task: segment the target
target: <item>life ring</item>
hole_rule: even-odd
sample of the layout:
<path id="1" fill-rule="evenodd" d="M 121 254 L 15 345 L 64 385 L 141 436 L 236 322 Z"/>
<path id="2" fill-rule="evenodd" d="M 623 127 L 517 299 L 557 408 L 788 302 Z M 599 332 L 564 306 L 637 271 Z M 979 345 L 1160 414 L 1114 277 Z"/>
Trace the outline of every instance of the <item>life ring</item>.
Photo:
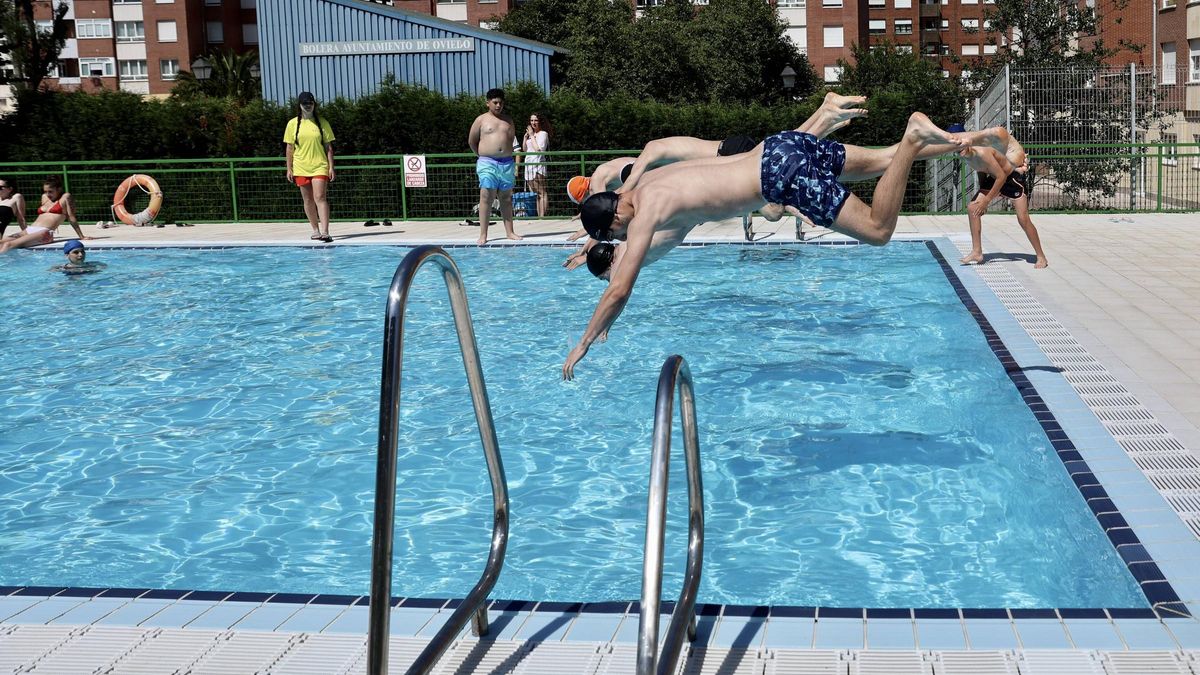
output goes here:
<path id="1" fill-rule="evenodd" d="M 125 179 L 119 186 L 114 195 L 112 207 L 114 216 L 122 222 L 129 225 L 142 226 L 152 222 L 158 214 L 163 202 L 163 194 L 157 182 L 151 176 L 143 174 L 134 174 Z M 131 214 L 126 210 L 124 202 L 133 186 L 137 186 L 150 195 L 150 203 L 146 209 L 136 214 Z"/>

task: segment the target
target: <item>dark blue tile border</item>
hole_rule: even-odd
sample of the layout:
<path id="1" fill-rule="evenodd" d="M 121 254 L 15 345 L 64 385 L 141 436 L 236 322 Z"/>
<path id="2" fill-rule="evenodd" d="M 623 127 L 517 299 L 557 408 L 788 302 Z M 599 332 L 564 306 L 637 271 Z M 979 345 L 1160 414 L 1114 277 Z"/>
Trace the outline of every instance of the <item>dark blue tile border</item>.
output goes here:
<path id="1" fill-rule="evenodd" d="M 1051 412 L 1045 405 L 1035 388 L 1023 372 L 1006 366 L 1006 372 L 1038 420 L 1072 480 L 1086 501 L 1100 500 L 1104 508 L 1103 515 L 1095 507 L 1091 509 L 1114 547 L 1122 556 L 1131 574 L 1136 579 L 1151 606 L 1176 613 L 1181 609 L 1184 615 L 1190 616 L 1173 588 L 1155 564 L 1136 571 L 1129 555 L 1135 552 L 1139 557 L 1138 562 L 1153 562 L 1136 535 L 1109 499 L 1099 480 L 1089 469 Z M 1002 364 L 1016 364 L 1015 360 L 975 301 L 934 242 L 926 240 L 926 246 L 963 304 L 980 328 L 993 352 Z M 1133 547 L 1137 550 L 1126 553 L 1121 550 Z"/>

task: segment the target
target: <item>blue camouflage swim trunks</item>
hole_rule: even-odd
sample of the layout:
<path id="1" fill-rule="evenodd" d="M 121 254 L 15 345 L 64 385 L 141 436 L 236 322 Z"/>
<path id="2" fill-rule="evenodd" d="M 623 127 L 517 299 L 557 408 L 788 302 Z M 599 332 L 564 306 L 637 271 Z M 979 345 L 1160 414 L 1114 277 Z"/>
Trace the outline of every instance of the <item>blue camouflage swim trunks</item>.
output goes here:
<path id="1" fill-rule="evenodd" d="M 477 159 L 476 171 L 481 189 L 512 190 L 515 183 L 515 161 L 513 157 L 492 157 L 482 156 Z"/>
<path id="2" fill-rule="evenodd" d="M 832 225 L 850 193 L 837 179 L 845 163 L 845 148 L 841 143 L 817 138 L 811 134 L 793 131 L 785 131 L 765 139 L 761 167 L 761 188 L 763 197 L 770 203 L 793 206 L 817 224 L 826 227 Z"/>

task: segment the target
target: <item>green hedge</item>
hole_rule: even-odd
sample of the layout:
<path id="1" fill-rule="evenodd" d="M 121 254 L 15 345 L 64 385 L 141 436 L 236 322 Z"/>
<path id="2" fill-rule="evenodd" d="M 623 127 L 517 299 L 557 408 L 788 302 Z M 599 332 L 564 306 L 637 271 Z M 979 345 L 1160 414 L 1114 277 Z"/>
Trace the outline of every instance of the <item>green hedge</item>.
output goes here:
<path id="1" fill-rule="evenodd" d="M 95 94 L 44 92 L 21 99 L 17 112 L 0 120 L 0 155 L 7 162 L 53 162 L 79 160 L 256 157 L 282 156 L 282 132 L 294 109 L 259 100 L 243 106 L 223 99 L 176 100 L 142 100 L 140 96 L 121 92 Z M 534 111 L 547 111 L 555 128 L 553 150 L 637 148 L 654 138 L 677 135 L 717 139 L 740 133 L 764 135 L 795 126 L 816 108 L 816 100 L 774 107 L 707 104 L 675 106 L 617 96 L 599 102 L 564 91 L 547 96 L 530 83 L 509 89 L 509 111 L 519 123 Z M 319 112 L 329 119 L 336 133 L 338 154 L 383 154 L 467 152 L 467 132 L 474 118 L 486 109 L 481 97 L 461 96 L 450 98 L 420 87 L 385 82 L 378 93 L 353 101 L 337 100 L 323 104 Z"/>

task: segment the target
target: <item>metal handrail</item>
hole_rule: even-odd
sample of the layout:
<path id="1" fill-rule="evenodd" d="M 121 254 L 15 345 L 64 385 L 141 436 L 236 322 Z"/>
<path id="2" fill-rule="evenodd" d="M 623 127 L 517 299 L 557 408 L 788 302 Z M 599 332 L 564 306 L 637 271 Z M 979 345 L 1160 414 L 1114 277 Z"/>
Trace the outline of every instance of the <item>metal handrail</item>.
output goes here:
<path id="1" fill-rule="evenodd" d="M 446 284 L 492 486 L 494 523 L 489 555 L 482 577 L 408 669 L 410 675 L 428 673 L 471 616 L 473 633 L 482 637 L 488 630 L 486 599 L 496 582 L 502 567 L 508 539 L 509 521 L 508 492 L 463 282 L 457 266 L 441 247 L 426 245 L 412 250 L 398 266 L 389 289 L 386 310 L 380 404 L 380 411 L 368 641 L 368 674 L 379 675 L 388 672 L 388 650 L 398 423 L 401 387 L 404 318 L 408 295 L 415 274 L 424 263 L 433 262 L 440 268 Z"/>
<path id="2" fill-rule="evenodd" d="M 690 642 L 696 637 L 695 605 L 701 574 L 704 536 L 703 497 L 693 386 L 689 368 L 681 355 L 673 355 L 664 363 L 658 383 L 654 426 L 639 626 L 637 675 L 663 675 L 673 672 L 682 647 L 684 629 Z M 658 652 L 658 633 L 669 466 L 673 403 L 676 385 L 680 392 L 680 405 L 688 488 L 689 519 L 688 548 L 684 582 L 667 631 L 660 660 Z"/>

